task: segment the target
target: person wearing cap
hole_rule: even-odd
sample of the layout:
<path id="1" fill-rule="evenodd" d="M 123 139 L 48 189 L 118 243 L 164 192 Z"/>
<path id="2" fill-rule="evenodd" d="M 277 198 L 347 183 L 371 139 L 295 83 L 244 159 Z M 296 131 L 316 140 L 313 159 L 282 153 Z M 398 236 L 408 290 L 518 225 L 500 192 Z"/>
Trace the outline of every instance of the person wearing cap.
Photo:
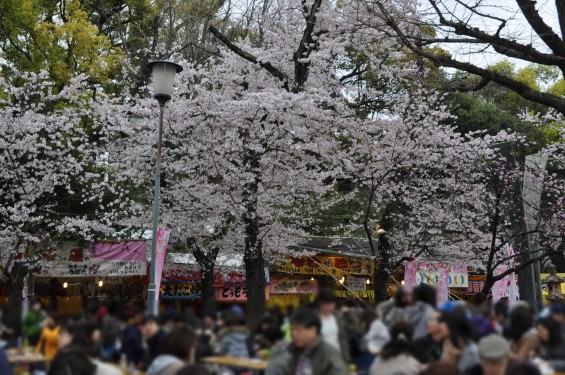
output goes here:
<path id="1" fill-rule="evenodd" d="M 478 342 L 480 363 L 470 368 L 466 373 L 466 375 L 505 375 L 509 363 L 510 347 L 509 343 L 505 339 L 500 336 L 495 334 L 492 334 L 485 337 Z"/>

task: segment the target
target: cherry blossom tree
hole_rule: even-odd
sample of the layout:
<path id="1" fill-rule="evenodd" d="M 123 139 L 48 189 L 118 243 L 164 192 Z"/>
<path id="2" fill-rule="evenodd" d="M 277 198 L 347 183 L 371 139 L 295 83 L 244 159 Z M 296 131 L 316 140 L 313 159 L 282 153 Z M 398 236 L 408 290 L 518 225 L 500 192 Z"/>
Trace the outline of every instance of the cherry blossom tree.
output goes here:
<path id="1" fill-rule="evenodd" d="M 2 169 L 0 180 L 0 247 L 3 266 L 2 281 L 9 285 L 12 318 L 17 322 L 17 313 L 21 305 L 23 279 L 34 267 L 43 250 L 58 238 L 76 237 L 87 240 L 98 233 L 107 232 L 114 222 L 124 191 L 112 184 L 111 172 L 106 167 L 107 145 L 125 118 L 122 106 L 100 93 L 94 96 L 83 75 L 74 79 L 59 92 L 48 79 L 46 73 L 39 74 L 22 74 L 15 82 L 0 81 L 1 96 L 0 103 L 0 158 Z"/>

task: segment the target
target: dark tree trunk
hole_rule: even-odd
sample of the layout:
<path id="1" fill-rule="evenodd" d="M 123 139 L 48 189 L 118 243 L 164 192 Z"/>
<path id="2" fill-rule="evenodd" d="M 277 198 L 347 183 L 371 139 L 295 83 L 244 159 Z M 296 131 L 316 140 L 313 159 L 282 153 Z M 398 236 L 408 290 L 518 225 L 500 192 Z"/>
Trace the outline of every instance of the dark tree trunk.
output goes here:
<path id="1" fill-rule="evenodd" d="M 7 285 L 8 287 L 8 304 L 6 312 L 6 325 L 14 329 L 18 335 L 21 331 L 21 319 L 23 303 L 23 296 L 24 280 L 28 272 L 28 267 L 18 262 L 19 263 L 15 263 L 10 273 L 10 280 Z"/>
<path id="2" fill-rule="evenodd" d="M 248 316 L 247 325 L 250 330 L 254 330 L 263 316 L 265 311 L 265 291 L 266 285 L 265 278 L 264 261 L 261 247 L 259 243 L 259 247 L 254 251 L 247 251 L 244 257 L 247 281 L 247 312 Z"/>
<path id="3" fill-rule="evenodd" d="M 387 285 L 389 277 L 389 272 L 384 269 L 378 269 L 378 267 L 375 267 L 374 280 L 374 284 L 373 282 L 374 287 L 375 299 L 376 302 L 380 302 L 384 301 L 388 299 Z"/>
<path id="4" fill-rule="evenodd" d="M 202 277 L 200 286 L 202 295 L 202 305 L 201 310 L 203 314 L 211 313 L 215 312 L 215 293 L 214 284 L 215 276 L 214 265 L 212 264 L 211 266 L 201 269 Z"/>

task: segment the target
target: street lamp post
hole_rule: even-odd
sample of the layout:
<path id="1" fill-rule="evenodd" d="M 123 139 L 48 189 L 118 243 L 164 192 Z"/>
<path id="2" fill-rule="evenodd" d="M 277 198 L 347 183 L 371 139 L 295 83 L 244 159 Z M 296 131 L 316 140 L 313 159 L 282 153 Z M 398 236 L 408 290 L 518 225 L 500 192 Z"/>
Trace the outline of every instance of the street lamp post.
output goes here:
<path id="1" fill-rule="evenodd" d="M 160 180 L 162 135 L 163 131 L 163 113 L 166 102 L 170 100 L 173 90 L 173 86 L 175 75 L 183 70 L 181 66 L 173 62 L 157 60 L 148 63 L 147 67 L 152 70 L 152 79 L 153 83 L 154 97 L 159 103 L 160 108 L 159 117 L 159 125 L 155 171 L 155 187 L 153 208 L 152 251 L 150 277 L 150 283 L 148 287 L 147 302 L 148 312 L 152 314 L 156 315 L 158 311 L 158 291 L 156 291 L 156 256 L 159 206 Z"/>

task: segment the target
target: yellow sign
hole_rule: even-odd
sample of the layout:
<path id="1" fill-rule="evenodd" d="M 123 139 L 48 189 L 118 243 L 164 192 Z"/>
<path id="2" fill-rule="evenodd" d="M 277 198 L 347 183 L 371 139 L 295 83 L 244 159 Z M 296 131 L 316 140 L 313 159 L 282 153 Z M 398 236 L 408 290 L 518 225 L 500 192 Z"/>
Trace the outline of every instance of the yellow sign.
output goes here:
<path id="1" fill-rule="evenodd" d="M 373 260 L 361 259 L 356 259 L 341 257 L 336 257 L 314 256 L 316 257 L 292 258 L 287 258 L 277 262 L 277 272 L 296 274 L 323 275 L 333 275 L 337 276 L 357 274 L 358 275 L 369 275 L 373 274 L 374 264 Z"/>

